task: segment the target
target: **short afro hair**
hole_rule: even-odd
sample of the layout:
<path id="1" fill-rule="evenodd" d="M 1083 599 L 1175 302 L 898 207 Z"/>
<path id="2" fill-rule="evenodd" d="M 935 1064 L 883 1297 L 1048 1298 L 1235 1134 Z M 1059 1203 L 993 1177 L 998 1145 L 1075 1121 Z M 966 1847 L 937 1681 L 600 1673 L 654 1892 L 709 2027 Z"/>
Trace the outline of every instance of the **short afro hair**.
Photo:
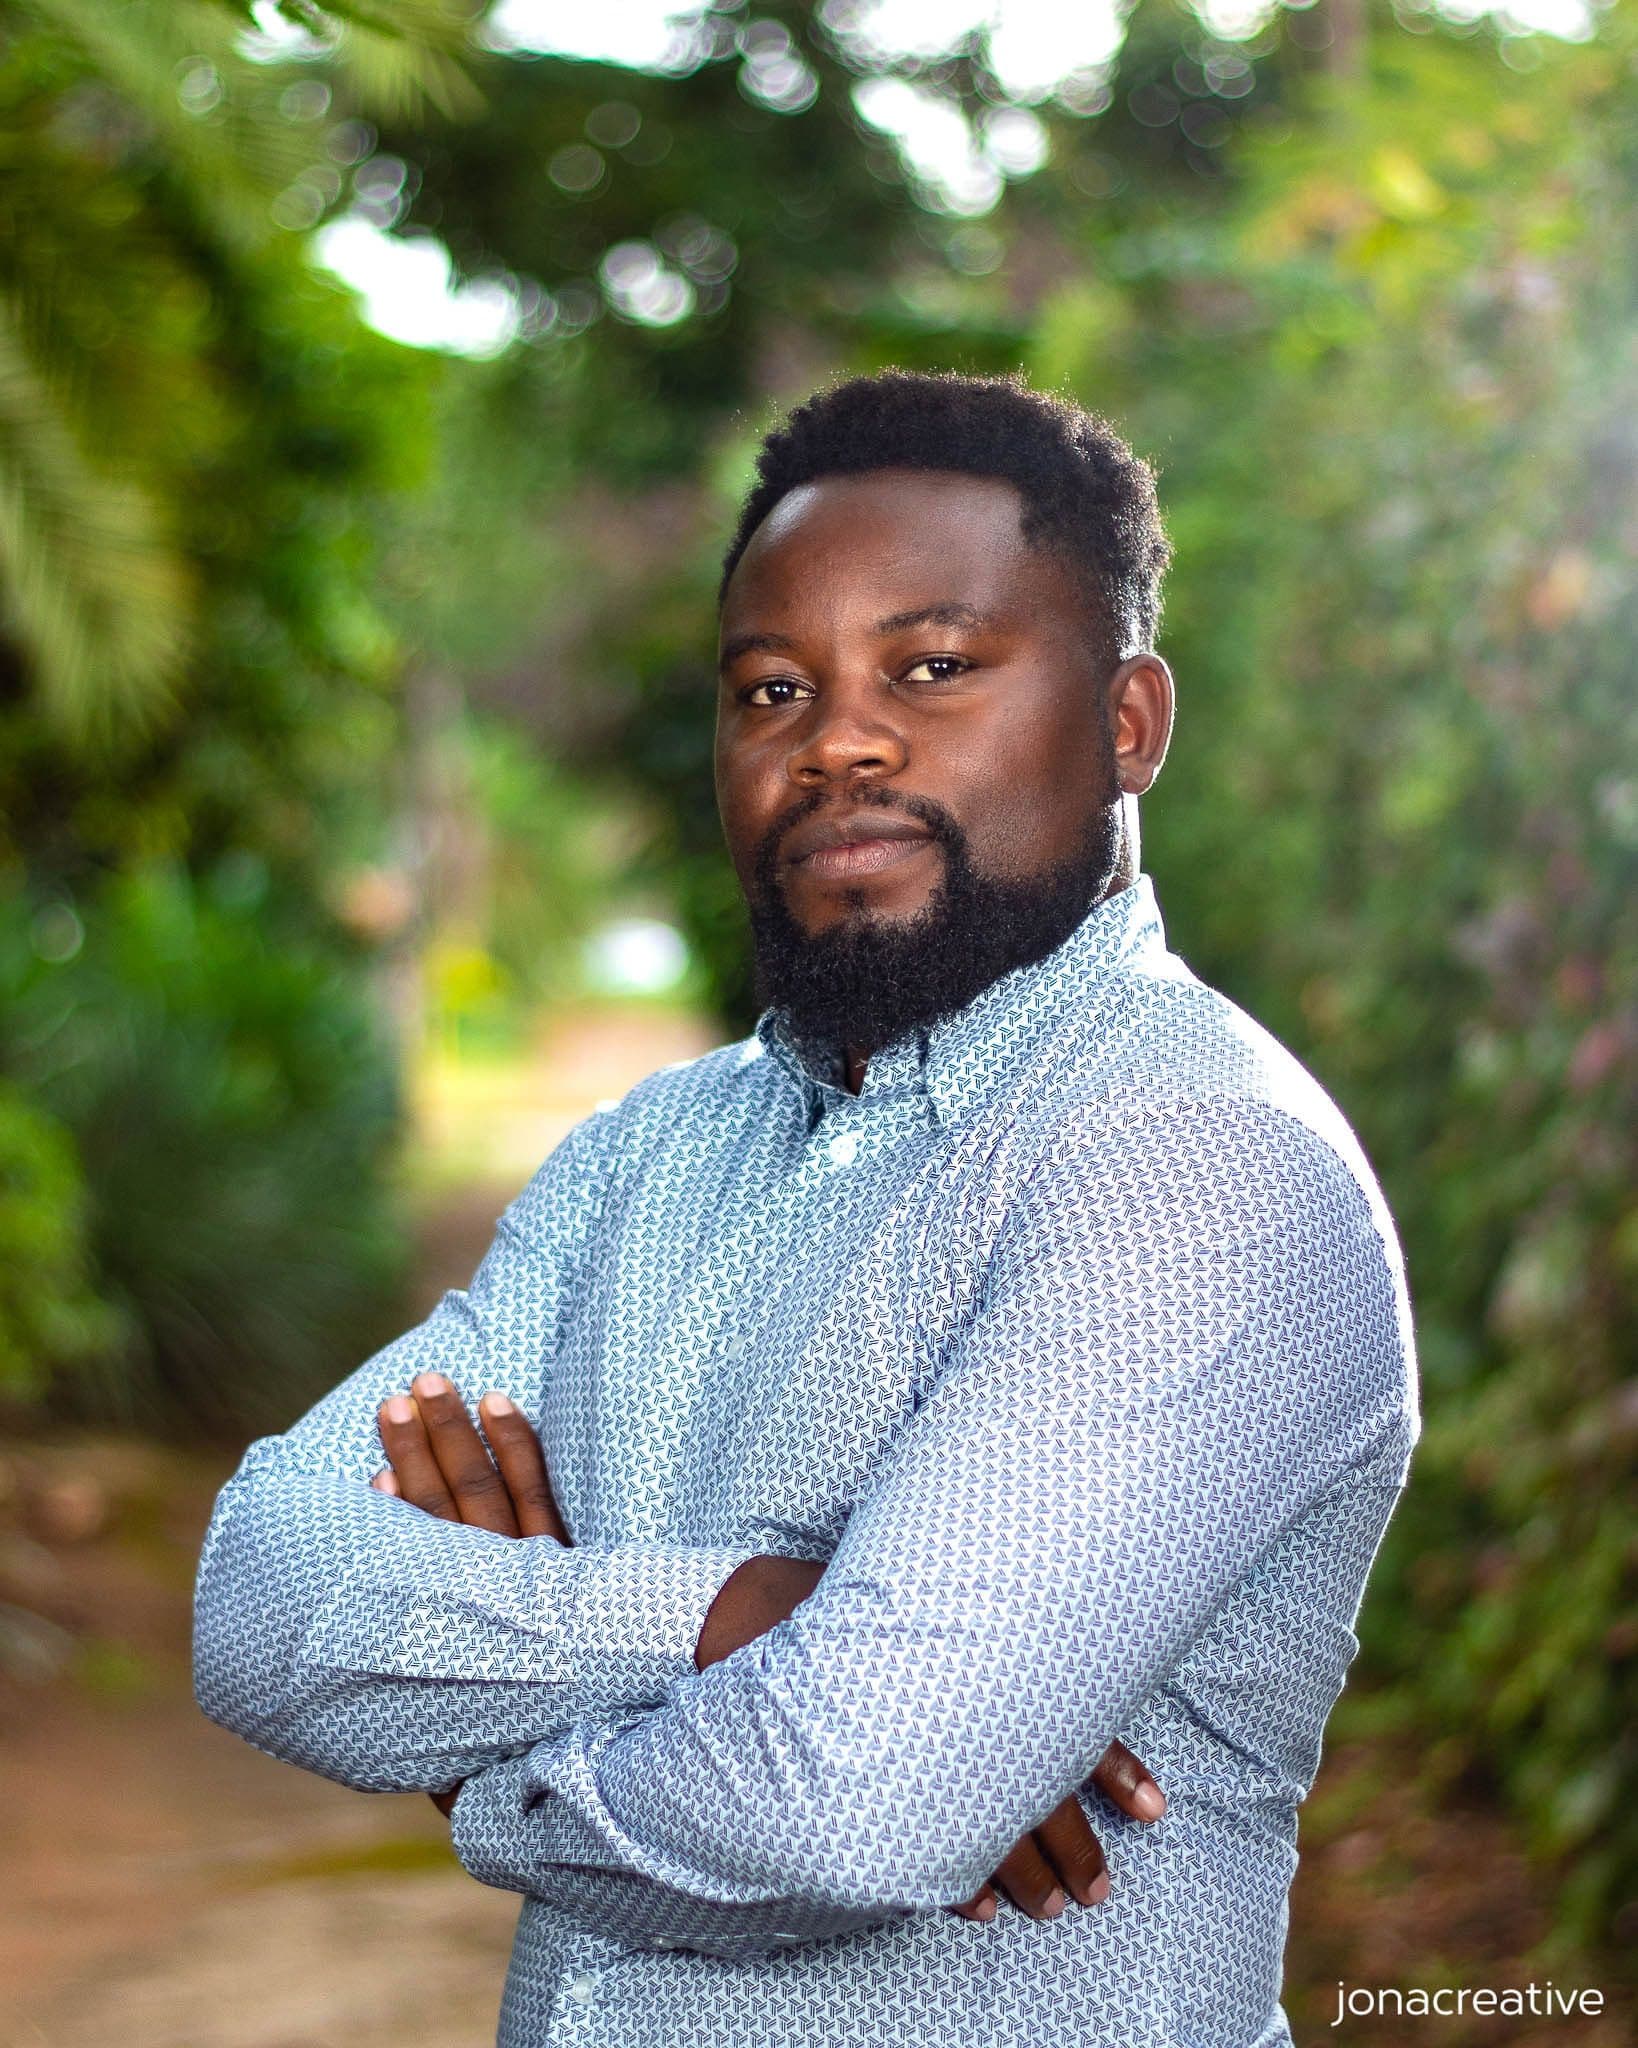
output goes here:
<path id="1" fill-rule="evenodd" d="M 797 407 L 763 440 L 756 475 L 723 562 L 718 604 L 753 533 L 779 501 L 795 487 L 828 476 L 906 467 L 1002 479 L 1016 487 L 1023 501 L 1021 528 L 1026 543 L 1055 552 L 1071 568 L 1096 604 L 1106 654 L 1112 662 L 1152 646 L 1159 622 L 1161 580 L 1170 557 L 1156 496 L 1154 473 L 1106 420 L 1060 397 L 1031 388 L 1020 374 L 990 377 L 888 370 L 836 384 Z"/>

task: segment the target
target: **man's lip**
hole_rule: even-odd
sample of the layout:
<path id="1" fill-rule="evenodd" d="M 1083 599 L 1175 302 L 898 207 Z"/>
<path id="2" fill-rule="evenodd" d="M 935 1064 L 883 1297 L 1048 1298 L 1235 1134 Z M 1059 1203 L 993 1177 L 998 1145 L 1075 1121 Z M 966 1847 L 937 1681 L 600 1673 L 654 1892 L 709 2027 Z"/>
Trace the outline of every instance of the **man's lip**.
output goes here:
<path id="1" fill-rule="evenodd" d="M 840 820 L 816 820 L 794 829 L 787 842 L 787 860 L 798 865 L 819 851 L 838 849 L 845 846 L 860 846 L 887 839 L 900 841 L 925 840 L 931 835 L 922 827 L 899 817 L 857 814 Z"/>
<path id="2" fill-rule="evenodd" d="M 866 840 L 846 842 L 818 848 L 795 864 L 804 874 L 818 878 L 858 879 L 887 870 L 915 857 L 918 853 L 934 843 L 930 834 L 918 833 L 909 835 L 877 835 Z"/>

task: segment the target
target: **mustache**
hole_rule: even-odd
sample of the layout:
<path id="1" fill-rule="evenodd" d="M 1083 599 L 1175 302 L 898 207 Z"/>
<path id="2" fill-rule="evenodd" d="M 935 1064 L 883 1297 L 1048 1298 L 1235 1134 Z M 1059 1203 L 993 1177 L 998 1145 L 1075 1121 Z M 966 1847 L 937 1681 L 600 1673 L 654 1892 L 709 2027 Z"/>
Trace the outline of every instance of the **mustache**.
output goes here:
<path id="1" fill-rule="evenodd" d="M 919 795 L 886 790 L 877 785 L 864 785 L 840 799 L 825 799 L 822 793 L 791 807 L 772 823 L 757 844 L 753 869 L 759 882 L 776 878 L 782 849 L 791 833 L 819 811 L 874 807 L 911 818 L 947 849 L 966 844 L 966 835 L 951 814 L 935 801 Z"/>

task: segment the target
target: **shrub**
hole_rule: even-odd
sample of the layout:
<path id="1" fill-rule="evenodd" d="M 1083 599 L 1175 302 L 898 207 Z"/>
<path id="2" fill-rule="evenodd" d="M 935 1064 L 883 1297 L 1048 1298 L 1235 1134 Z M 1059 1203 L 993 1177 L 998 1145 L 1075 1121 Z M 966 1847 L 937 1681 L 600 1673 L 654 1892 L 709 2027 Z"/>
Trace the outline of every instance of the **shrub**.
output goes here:
<path id="1" fill-rule="evenodd" d="M 67 1130 L 28 1101 L 14 1086 L 0 1081 L 0 1397 L 26 1401 L 42 1393 L 54 1369 L 73 1366 L 112 1344 L 119 1334 L 118 1319 L 90 1286 L 87 1235 L 87 1195 L 76 1150 Z"/>
<path id="2" fill-rule="evenodd" d="M 88 1243 L 97 1290 L 125 1328 L 84 1397 L 103 1417 L 223 1435 L 280 1424 L 338 1377 L 380 1337 L 402 1250 L 385 1189 L 398 1108 L 394 1071 L 347 960 L 278 930 L 273 908 L 215 895 L 171 871 L 120 878 L 78 917 L 63 903 L 33 911 L 14 898 L 0 923 L 0 993 L 6 998 L 1 1057 L 35 1104 L 71 1132 L 84 1170 Z"/>

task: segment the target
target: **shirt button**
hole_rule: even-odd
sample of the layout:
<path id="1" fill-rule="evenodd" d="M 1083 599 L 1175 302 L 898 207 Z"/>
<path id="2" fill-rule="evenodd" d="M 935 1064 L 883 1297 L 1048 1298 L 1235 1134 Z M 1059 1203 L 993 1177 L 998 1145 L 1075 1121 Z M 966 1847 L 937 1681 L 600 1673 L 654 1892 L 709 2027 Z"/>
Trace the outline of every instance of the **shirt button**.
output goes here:
<path id="1" fill-rule="evenodd" d="M 591 2003 L 595 1996 L 596 1980 L 592 1973 L 582 1972 L 571 1979 L 567 1986 L 567 1995 L 576 2002 L 583 2005 Z"/>
<path id="2" fill-rule="evenodd" d="M 833 1138 L 829 1143 L 828 1150 L 831 1160 L 836 1164 L 846 1166 L 853 1162 L 857 1153 L 859 1140 L 857 1134 L 852 1132 L 844 1132 Z"/>

